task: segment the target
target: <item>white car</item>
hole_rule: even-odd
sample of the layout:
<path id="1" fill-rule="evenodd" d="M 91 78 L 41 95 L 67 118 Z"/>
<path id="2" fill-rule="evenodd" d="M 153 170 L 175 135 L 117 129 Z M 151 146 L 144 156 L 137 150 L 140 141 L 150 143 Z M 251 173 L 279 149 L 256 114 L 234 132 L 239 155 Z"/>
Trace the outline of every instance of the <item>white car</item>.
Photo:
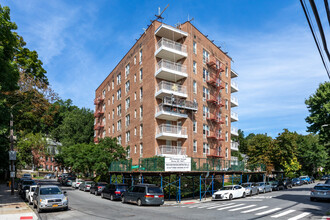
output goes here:
<path id="1" fill-rule="evenodd" d="M 212 195 L 212 200 L 223 200 L 228 199 L 230 200 L 234 198 L 242 198 L 246 197 L 245 188 L 239 185 L 227 185 L 229 186 L 225 186 L 220 189 Z"/>
<path id="2" fill-rule="evenodd" d="M 26 198 L 30 206 L 31 204 L 32 206 L 33 200 L 33 195 L 37 186 L 38 185 L 31 185 L 29 188 L 29 190 L 26 190 Z"/>
<path id="3" fill-rule="evenodd" d="M 84 181 L 80 179 L 76 179 L 76 181 L 72 182 L 72 188 L 78 188 L 79 186 L 79 185 Z"/>

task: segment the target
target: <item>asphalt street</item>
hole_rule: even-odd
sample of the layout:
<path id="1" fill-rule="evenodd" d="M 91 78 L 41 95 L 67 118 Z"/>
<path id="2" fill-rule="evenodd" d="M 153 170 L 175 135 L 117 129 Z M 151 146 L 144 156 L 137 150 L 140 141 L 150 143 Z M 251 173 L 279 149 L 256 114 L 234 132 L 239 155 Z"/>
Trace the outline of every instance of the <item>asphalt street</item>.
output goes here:
<path id="1" fill-rule="evenodd" d="M 40 219 L 44 220 L 61 219 L 94 219 L 92 220 L 101 219 L 174 219 L 236 219 L 288 219 L 292 220 L 303 219 L 321 219 L 325 216 L 326 211 L 330 209 L 330 202 L 311 202 L 309 198 L 310 190 L 315 184 L 299 186 L 291 189 L 256 195 L 242 199 L 235 199 L 231 201 L 214 201 L 191 204 L 180 204 L 157 206 L 147 206 L 139 207 L 134 204 L 123 204 L 119 201 L 110 201 L 83 191 L 75 190 L 70 187 L 62 187 L 62 189 L 68 193 L 69 201 L 69 211 L 48 211 L 39 214 Z M 48 182 L 54 184 L 58 182 Z"/>

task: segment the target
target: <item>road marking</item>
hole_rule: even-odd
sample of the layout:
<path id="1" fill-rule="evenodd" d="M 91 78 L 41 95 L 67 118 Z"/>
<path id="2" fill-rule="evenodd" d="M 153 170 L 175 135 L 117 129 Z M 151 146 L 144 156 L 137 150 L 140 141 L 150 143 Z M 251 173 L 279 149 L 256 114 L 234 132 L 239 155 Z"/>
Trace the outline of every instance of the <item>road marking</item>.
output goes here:
<path id="1" fill-rule="evenodd" d="M 243 211 L 240 213 L 248 213 L 259 210 L 264 209 L 269 207 L 267 206 L 261 206 L 263 207 L 259 207 L 254 209 Z"/>
<path id="2" fill-rule="evenodd" d="M 287 211 L 280 213 L 276 215 L 270 216 L 273 218 L 277 218 L 288 214 L 297 211 L 295 210 L 287 210 Z"/>
<path id="3" fill-rule="evenodd" d="M 301 214 L 296 216 L 289 219 L 287 220 L 297 220 L 302 218 L 310 214 L 309 212 L 305 212 Z"/>
<path id="4" fill-rule="evenodd" d="M 217 204 L 212 203 L 214 204 L 209 204 L 201 206 L 202 207 L 196 207 L 199 208 L 205 208 L 215 206 Z"/>
<path id="5" fill-rule="evenodd" d="M 270 210 L 269 210 L 259 213 L 255 214 L 258 215 L 262 215 L 277 211 L 281 209 L 282 208 L 275 208 Z"/>
<path id="6" fill-rule="evenodd" d="M 225 204 L 212 207 L 206 208 L 209 209 L 213 209 L 221 207 L 228 206 L 235 204 L 236 203 L 228 203 L 230 204 Z"/>
<path id="7" fill-rule="evenodd" d="M 245 205 L 243 202 L 242 204 L 238 204 L 231 206 L 227 207 L 229 206 L 225 207 L 223 207 L 216 210 L 219 210 L 230 209 L 231 208 L 240 206 Z"/>
<path id="8" fill-rule="evenodd" d="M 241 207 L 229 210 L 227 211 L 236 211 L 240 210 L 245 209 L 256 206 L 257 205 L 248 205 L 250 206 Z"/>

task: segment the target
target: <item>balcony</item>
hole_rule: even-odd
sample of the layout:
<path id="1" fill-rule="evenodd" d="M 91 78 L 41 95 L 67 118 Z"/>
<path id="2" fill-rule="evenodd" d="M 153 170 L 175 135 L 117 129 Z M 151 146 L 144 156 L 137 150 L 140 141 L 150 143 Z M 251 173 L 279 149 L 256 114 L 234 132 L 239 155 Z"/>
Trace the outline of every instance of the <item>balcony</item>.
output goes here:
<path id="1" fill-rule="evenodd" d="M 231 81 L 231 93 L 238 92 L 239 91 L 237 82 Z"/>
<path id="2" fill-rule="evenodd" d="M 179 155 L 186 155 L 186 148 L 176 146 L 162 145 L 156 149 L 156 155 L 159 156 L 165 156 L 169 157 Z"/>
<path id="3" fill-rule="evenodd" d="M 238 145 L 239 147 L 239 143 L 234 141 L 232 141 L 231 144 L 231 150 L 234 151 L 238 151 L 239 150 Z"/>
<path id="4" fill-rule="evenodd" d="M 164 38 L 163 38 L 157 42 L 156 47 L 155 57 L 176 62 L 179 60 L 188 56 L 187 51 L 187 46 L 183 44 Z"/>
<path id="5" fill-rule="evenodd" d="M 162 124 L 156 128 L 156 139 L 169 140 L 187 139 L 188 137 L 187 132 L 187 128 L 185 127 L 172 125 Z"/>
<path id="6" fill-rule="evenodd" d="M 235 127 L 231 127 L 231 135 L 236 136 L 238 136 L 238 129 Z"/>
<path id="7" fill-rule="evenodd" d="M 187 73 L 187 69 L 185 65 L 183 65 L 173 62 L 166 60 L 160 60 L 157 64 L 155 69 L 156 69 L 155 77 L 166 80 L 167 81 L 176 82 L 184 78 L 187 78 L 188 74 Z"/>
<path id="8" fill-rule="evenodd" d="M 96 110 L 94 114 L 94 118 L 95 116 L 96 118 L 102 116 L 104 114 L 104 110 Z"/>
<path id="9" fill-rule="evenodd" d="M 232 68 L 231 70 L 231 78 L 235 78 L 239 76 L 238 75 Z"/>
<path id="10" fill-rule="evenodd" d="M 176 41 L 184 37 L 187 37 L 188 35 L 188 33 L 176 28 L 165 24 L 161 24 L 157 29 L 155 32 L 156 37 L 157 36 L 166 38 L 175 40 Z"/>
<path id="11" fill-rule="evenodd" d="M 182 85 L 170 82 L 165 81 L 161 81 L 156 87 L 156 91 L 155 96 L 157 98 L 162 98 L 165 96 L 172 95 L 184 98 L 187 98 L 187 90 L 186 86 L 182 86 Z"/>
<path id="12" fill-rule="evenodd" d="M 168 106 L 161 103 L 156 108 L 155 118 L 160 119 L 166 120 L 177 121 L 178 119 L 185 118 L 189 118 L 185 109 L 181 109 L 174 106 Z"/>
<path id="13" fill-rule="evenodd" d="M 231 122 L 235 122 L 239 120 L 238 118 L 238 114 L 235 112 L 231 112 Z"/>
<path id="14" fill-rule="evenodd" d="M 164 98 L 163 96 L 163 104 L 167 106 L 176 107 L 182 109 L 190 110 L 195 111 L 197 111 L 198 107 L 198 103 L 197 102 L 189 101 L 187 100 L 174 97 L 165 96 Z"/>
<path id="15" fill-rule="evenodd" d="M 231 96 L 231 107 L 237 107 L 238 105 L 238 101 L 237 97 L 233 96 Z"/>

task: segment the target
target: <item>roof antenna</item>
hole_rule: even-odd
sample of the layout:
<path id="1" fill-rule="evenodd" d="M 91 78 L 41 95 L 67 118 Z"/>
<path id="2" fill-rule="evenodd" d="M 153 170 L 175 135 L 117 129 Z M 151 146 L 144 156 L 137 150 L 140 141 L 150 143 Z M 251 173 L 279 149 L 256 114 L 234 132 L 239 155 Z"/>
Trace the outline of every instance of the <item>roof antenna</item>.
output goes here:
<path id="1" fill-rule="evenodd" d="M 161 22 L 162 22 L 164 18 L 161 16 L 165 10 L 169 7 L 169 3 L 164 9 L 161 13 L 160 11 L 160 7 L 158 7 L 158 15 L 154 15 L 156 16 L 156 20 L 161 20 Z"/>

